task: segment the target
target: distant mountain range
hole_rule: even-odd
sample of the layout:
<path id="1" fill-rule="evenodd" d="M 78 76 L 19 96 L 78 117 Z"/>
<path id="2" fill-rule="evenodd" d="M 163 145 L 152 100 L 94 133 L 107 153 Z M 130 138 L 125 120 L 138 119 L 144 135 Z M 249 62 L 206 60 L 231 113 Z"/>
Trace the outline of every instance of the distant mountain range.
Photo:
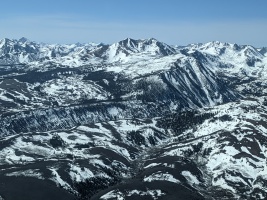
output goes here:
<path id="1" fill-rule="evenodd" d="M 175 46 L 166 44 L 153 38 L 138 40 L 128 38 L 113 44 L 47 44 L 33 42 L 25 38 L 14 40 L 4 38 L 0 42 L 0 200 L 16 199 L 20 196 L 28 200 L 41 198 L 50 199 L 149 199 L 267 199 L 267 169 L 266 165 L 267 151 L 267 122 L 267 49 L 215 41 L 203 44 L 191 44 L 187 46 Z"/>

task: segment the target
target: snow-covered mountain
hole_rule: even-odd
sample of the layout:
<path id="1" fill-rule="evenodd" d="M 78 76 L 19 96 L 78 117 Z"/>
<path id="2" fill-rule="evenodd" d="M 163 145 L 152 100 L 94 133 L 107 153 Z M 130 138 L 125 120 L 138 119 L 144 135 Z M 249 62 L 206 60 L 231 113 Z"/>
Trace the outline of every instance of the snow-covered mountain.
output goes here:
<path id="1" fill-rule="evenodd" d="M 183 199 L 267 199 L 266 186 L 266 127 L 267 61 L 266 48 L 256 48 L 252 46 L 215 42 L 182 46 L 170 46 L 153 38 L 138 40 L 128 38 L 113 44 L 46 44 L 33 42 L 25 38 L 17 40 L 5 39 L 0 40 L 0 156 L 0 199 L 17 199 L 17 195 L 25 195 L 24 191 L 36 191 L 26 195 L 25 199 L 37 199 L 44 196 L 47 199 Z M 22 184 L 26 187 L 22 191 L 18 185 Z"/>
<path id="2" fill-rule="evenodd" d="M 174 54 L 177 51 L 168 45 L 158 41 L 154 38 L 141 40 L 136 40 L 128 38 L 117 43 L 111 45 L 88 43 L 90 44 L 80 44 L 60 45 L 56 44 L 52 45 L 48 44 L 43 44 L 32 42 L 25 38 L 22 38 L 18 40 L 12 40 L 5 38 L 0 41 L 0 50 L 1 60 L 2 64 L 24 64 L 39 65 L 46 61 L 58 63 L 62 63 L 71 66 L 77 66 L 88 63 L 95 62 L 105 62 L 103 61 L 112 62 L 123 61 L 133 54 L 145 54 L 149 56 L 165 56 Z"/>

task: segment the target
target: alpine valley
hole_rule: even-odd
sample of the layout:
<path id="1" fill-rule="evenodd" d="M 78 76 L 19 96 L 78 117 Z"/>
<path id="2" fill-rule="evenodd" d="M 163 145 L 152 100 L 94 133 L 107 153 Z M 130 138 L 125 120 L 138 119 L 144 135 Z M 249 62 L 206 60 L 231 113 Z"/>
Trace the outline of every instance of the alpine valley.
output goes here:
<path id="1" fill-rule="evenodd" d="M 215 42 L 182 46 L 173 46 L 160 42 L 153 38 L 138 40 L 128 38 L 113 44 L 70 44 L 66 45 L 37 43 L 24 38 L 13 40 L 4 38 L 0 43 L 0 200 L 72 200 L 76 199 L 83 200 L 137 200 L 195 200 L 208 199 L 220 200 L 267 199 L 267 48 L 256 48 L 252 46 Z"/>

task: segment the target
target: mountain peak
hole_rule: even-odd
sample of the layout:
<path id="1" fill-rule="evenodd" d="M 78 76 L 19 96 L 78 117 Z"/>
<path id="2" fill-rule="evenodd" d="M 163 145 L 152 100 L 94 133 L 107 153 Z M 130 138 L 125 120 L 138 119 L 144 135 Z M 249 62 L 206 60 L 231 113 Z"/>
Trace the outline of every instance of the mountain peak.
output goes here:
<path id="1" fill-rule="evenodd" d="M 127 38 L 122 41 L 137 41 L 135 39 L 127 37 Z"/>
<path id="2" fill-rule="evenodd" d="M 124 44 L 122 45 L 128 45 L 128 46 L 132 43 L 137 43 L 137 40 L 131 38 L 127 38 L 118 42 L 120 45 Z"/>
<path id="3" fill-rule="evenodd" d="M 7 43 L 11 41 L 12 40 L 8 38 L 4 38 L 0 40 L 2 44 L 3 43 Z"/>
<path id="4" fill-rule="evenodd" d="M 265 55 L 267 52 L 267 47 L 262 47 L 264 48 L 259 49 L 259 52 L 263 55 Z"/>
<path id="5" fill-rule="evenodd" d="M 158 42 L 158 40 L 154 38 L 149 38 L 148 41 Z"/>
<path id="6" fill-rule="evenodd" d="M 7 38 L 4 38 L 0 40 L 0 48 L 1 48 L 9 44 L 12 40 L 11 40 Z"/>
<path id="7" fill-rule="evenodd" d="M 132 43 L 130 42 L 137 43 L 144 43 L 148 42 L 153 43 L 159 42 L 158 40 L 154 38 L 142 39 L 135 39 L 127 37 L 126 39 L 125 37 L 125 39 L 118 42 L 119 44 L 126 43 Z"/>
<path id="8" fill-rule="evenodd" d="M 228 46 L 231 44 L 224 42 L 216 41 L 213 41 L 209 42 L 205 44 L 204 45 L 208 47 L 223 47 Z"/>
<path id="9" fill-rule="evenodd" d="M 18 41 L 22 43 L 24 43 L 28 41 L 30 41 L 25 37 L 23 37 L 18 40 Z"/>

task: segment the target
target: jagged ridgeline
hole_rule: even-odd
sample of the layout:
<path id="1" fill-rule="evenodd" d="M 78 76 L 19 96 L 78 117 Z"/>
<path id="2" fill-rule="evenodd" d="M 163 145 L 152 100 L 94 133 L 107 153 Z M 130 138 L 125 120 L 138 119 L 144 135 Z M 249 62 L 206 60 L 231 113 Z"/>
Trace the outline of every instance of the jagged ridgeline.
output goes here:
<path id="1" fill-rule="evenodd" d="M 215 42 L 196 44 L 181 47 L 168 45 L 153 38 L 141 40 L 128 39 L 112 44 L 70 44 L 66 45 L 38 43 L 24 38 L 18 40 L 2 39 L 0 43 L 0 199 L 15 200 L 19 197 L 29 200 L 44 199 L 99 199 L 103 200 L 120 199 L 130 200 L 135 199 L 183 199 L 267 199 L 266 136 L 267 128 L 266 121 L 267 67 L 266 48 L 256 48 L 252 46 Z"/>

